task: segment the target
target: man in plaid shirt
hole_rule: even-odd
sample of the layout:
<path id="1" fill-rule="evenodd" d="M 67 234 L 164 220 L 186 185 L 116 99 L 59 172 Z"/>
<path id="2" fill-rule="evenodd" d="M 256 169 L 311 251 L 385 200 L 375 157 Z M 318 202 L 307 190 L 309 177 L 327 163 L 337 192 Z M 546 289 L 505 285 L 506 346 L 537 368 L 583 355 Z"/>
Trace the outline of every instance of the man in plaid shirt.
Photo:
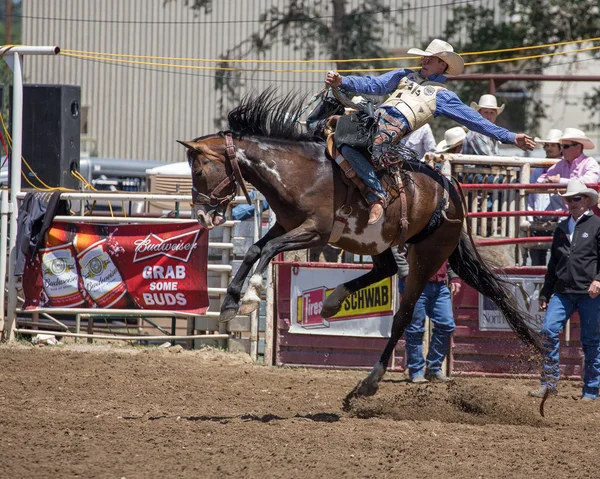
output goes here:
<path id="1" fill-rule="evenodd" d="M 499 156 L 499 142 L 495 139 L 487 135 L 474 131 L 469 131 L 463 144 L 461 153 L 472 155 Z M 497 117 L 501 114 L 505 107 L 505 105 L 498 107 L 496 96 L 487 94 L 480 97 L 479 103 L 472 102 L 471 107 L 477 111 L 484 118 L 495 125 Z"/>

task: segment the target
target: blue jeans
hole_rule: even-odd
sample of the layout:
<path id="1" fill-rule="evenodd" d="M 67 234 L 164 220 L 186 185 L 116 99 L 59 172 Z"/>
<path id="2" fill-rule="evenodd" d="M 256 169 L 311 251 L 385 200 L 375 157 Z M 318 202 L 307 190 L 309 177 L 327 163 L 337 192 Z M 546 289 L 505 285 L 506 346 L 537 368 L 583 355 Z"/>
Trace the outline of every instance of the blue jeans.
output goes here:
<path id="1" fill-rule="evenodd" d="M 556 294 L 551 297 L 541 330 L 547 350 L 543 363 L 544 375 L 542 375 L 542 385 L 555 388 L 560 378 L 559 359 L 559 334 L 563 329 L 567 321 L 576 310 L 580 313 L 581 341 L 584 354 L 583 394 L 598 397 L 600 385 L 600 297 L 593 299 L 587 294 Z"/>
<path id="2" fill-rule="evenodd" d="M 440 372 L 445 357 L 448 353 L 450 337 L 455 328 L 450 290 L 444 282 L 428 282 L 415 307 L 411 323 L 405 332 L 407 360 L 410 379 L 424 374 L 426 368 L 428 372 Z M 425 319 L 428 315 L 434 325 L 426 361 L 423 357 L 423 338 L 425 330 Z M 403 294 L 405 285 L 403 280 L 398 280 L 399 292 Z"/>
<path id="3" fill-rule="evenodd" d="M 375 194 L 370 192 L 367 195 L 367 200 L 370 204 L 382 199 L 386 196 L 380 181 L 377 176 L 373 167 L 367 159 L 358 151 L 347 145 L 343 145 L 341 148 L 341 154 L 350 164 L 353 169 L 366 185 L 369 188 L 375 192 Z"/>

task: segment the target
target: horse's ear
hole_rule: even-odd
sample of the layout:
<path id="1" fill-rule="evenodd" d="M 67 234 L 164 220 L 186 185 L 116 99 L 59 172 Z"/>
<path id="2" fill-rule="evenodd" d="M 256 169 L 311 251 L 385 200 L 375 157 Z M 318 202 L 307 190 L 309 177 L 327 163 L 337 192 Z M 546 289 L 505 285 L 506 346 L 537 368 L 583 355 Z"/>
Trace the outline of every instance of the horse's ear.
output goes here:
<path id="1" fill-rule="evenodd" d="M 197 149 L 196 145 L 192 142 L 188 142 L 179 140 L 176 140 L 177 142 L 181 144 L 188 149 L 192 150 L 196 150 Z"/>

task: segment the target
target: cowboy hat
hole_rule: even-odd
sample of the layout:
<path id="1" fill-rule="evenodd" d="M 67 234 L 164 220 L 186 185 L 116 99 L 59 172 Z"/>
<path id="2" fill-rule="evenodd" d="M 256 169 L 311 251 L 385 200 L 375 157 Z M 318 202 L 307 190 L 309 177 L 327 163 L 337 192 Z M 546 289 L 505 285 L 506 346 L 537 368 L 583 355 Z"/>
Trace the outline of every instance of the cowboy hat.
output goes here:
<path id="1" fill-rule="evenodd" d="M 580 195 L 584 195 L 589 197 L 592 201 L 592 204 L 598 204 L 598 192 L 591 188 L 589 188 L 583 183 L 579 180 L 575 179 L 570 179 L 567 185 L 567 191 L 563 194 L 559 194 L 563 198 L 567 198 Z"/>
<path id="2" fill-rule="evenodd" d="M 570 142 L 568 141 L 579 143 L 583 145 L 583 149 L 594 149 L 595 147 L 593 142 L 586 136 L 584 132 L 578 129 L 574 128 L 566 128 L 564 134 L 560 137 L 559 141 L 561 142 Z"/>
<path id="3" fill-rule="evenodd" d="M 562 137 L 563 133 L 561 130 L 557 129 L 550 129 L 547 135 L 547 139 L 541 139 L 537 137 L 535 137 L 535 142 L 540 143 L 554 143 L 559 144 L 560 142 L 560 138 Z"/>
<path id="4" fill-rule="evenodd" d="M 444 140 L 438 143 L 436 147 L 436 153 L 442 153 L 446 152 L 452 148 L 457 146 L 463 143 L 466 137 L 466 133 L 462 127 L 454 127 L 447 130 L 444 135 Z"/>
<path id="5" fill-rule="evenodd" d="M 471 102 L 470 106 L 478 112 L 481 108 L 492 109 L 496 110 L 498 116 L 501 114 L 505 108 L 505 104 L 499 107 L 498 108 L 497 100 L 495 96 L 490 94 L 484 94 L 479 98 L 479 103 Z"/>
<path id="6" fill-rule="evenodd" d="M 431 56 L 438 57 L 448 65 L 448 67 L 445 73 L 452 75 L 460 75 L 464 70 L 464 60 L 456 53 L 454 51 L 453 47 L 448 43 L 439 39 L 433 39 L 424 51 L 418 48 L 410 48 L 406 54 L 422 56 Z"/>

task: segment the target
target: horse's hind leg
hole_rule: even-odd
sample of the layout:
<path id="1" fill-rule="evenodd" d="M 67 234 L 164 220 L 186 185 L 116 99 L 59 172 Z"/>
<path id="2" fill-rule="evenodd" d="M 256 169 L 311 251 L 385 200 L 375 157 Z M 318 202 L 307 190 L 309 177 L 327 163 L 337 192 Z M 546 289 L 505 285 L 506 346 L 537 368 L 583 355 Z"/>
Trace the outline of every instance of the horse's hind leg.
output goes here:
<path id="1" fill-rule="evenodd" d="M 316 227 L 313 221 L 308 221 L 300 226 L 290 231 L 275 238 L 270 239 L 264 246 L 260 254 L 260 260 L 255 271 L 250 280 L 248 288 L 243 298 L 240 313 L 247 314 L 257 309 L 260 302 L 260 293 L 262 289 L 262 280 L 264 272 L 272 258 L 282 252 L 324 246 L 327 242 L 325 234 Z"/>
<path id="2" fill-rule="evenodd" d="M 412 320 L 414 308 L 428 281 L 440 268 L 454 250 L 461 232 L 462 226 L 446 222 L 431 236 L 419 243 L 412 246 L 409 250 L 409 274 L 406 281 L 406 285 L 399 310 L 394 316 L 390 337 L 380 359 L 376 364 L 369 375 L 346 397 L 345 407 L 349 407 L 349 399 L 358 396 L 370 396 L 377 392 L 379 382 L 386 372 L 389 361 L 400 338 Z"/>
<path id="3" fill-rule="evenodd" d="M 238 271 L 229 285 L 227 289 L 227 293 L 221 306 L 220 321 L 228 321 L 234 318 L 237 314 L 240 308 L 240 296 L 243 285 L 252 267 L 259 258 L 264 247 L 267 242 L 283 234 L 285 231 L 282 226 L 276 223 L 261 239 L 249 248 Z"/>
<path id="4" fill-rule="evenodd" d="M 365 274 L 348 282 L 337 286 L 333 292 L 328 296 L 324 302 L 321 314 L 323 318 L 329 318 L 336 314 L 340 309 L 345 299 L 355 292 L 365 287 L 375 283 L 383 279 L 394 275 L 397 271 L 397 265 L 392 253 L 391 248 L 389 248 L 381 254 L 373 256 L 373 268 Z"/>

